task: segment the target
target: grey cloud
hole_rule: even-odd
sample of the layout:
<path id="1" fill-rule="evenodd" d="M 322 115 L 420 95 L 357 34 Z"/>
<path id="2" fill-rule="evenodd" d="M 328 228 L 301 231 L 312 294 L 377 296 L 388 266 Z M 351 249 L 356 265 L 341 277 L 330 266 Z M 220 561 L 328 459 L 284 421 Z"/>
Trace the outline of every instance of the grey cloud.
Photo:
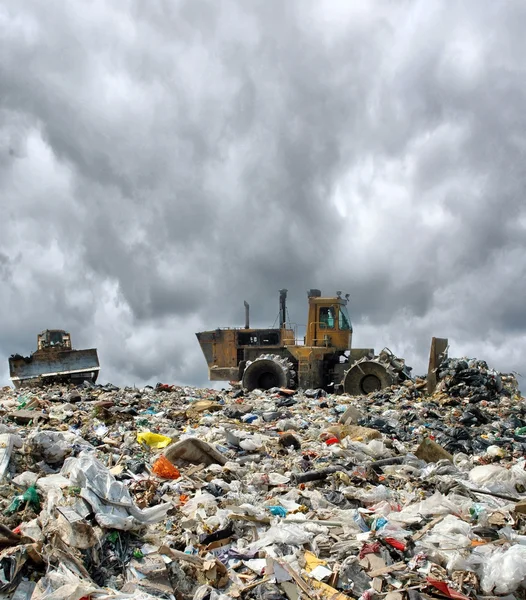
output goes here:
<path id="1" fill-rule="evenodd" d="M 277 290 L 288 287 L 291 319 L 301 325 L 306 319 L 306 291 L 309 287 L 350 292 L 356 343 L 402 351 L 423 371 L 430 335 L 449 335 L 454 349 L 478 349 L 501 368 L 520 368 L 517 352 L 503 365 L 507 336 L 526 351 L 520 301 L 526 290 L 523 276 L 526 216 L 522 196 L 526 182 L 523 60 L 526 11 L 520 4 L 496 5 L 488 0 L 445 5 L 437 2 L 372 3 L 255 1 L 251 3 L 180 0 L 149 3 L 4 2 L 0 17 L 0 275 L 9 284 L 1 287 L 0 349 L 5 357 L 13 351 L 31 351 L 37 331 L 53 325 L 71 329 L 75 345 L 99 346 L 104 378 L 120 383 L 164 380 L 205 385 L 207 372 L 193 332 L 243 322 L 243 299 L 250 301 L 254 325 L 272 325 L 277 313 Z"/>

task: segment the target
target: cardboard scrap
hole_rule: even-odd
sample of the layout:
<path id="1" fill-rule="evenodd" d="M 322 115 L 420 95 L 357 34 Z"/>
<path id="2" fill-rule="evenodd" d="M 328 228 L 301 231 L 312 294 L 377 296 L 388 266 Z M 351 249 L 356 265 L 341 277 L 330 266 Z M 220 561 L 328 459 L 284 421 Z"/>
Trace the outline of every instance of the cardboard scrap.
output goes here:
<path id="1" fill-rule="evenodd" d="M 223 410 L 224 406 L 216 402 L 211 401 L 207 400 L 201 400 L 191 404 L 189 408 L 186 411 L 186 416 L 189 418 L 195 418 L 200 414 L 206 412 L 213 412 Z"/>
<path id="2" fill-rule="evenodd" d="M 351 600 L 351 598 L 339 591 L 325 583 L 314 580 L 310 583 L 312 587 L 319 592 L 320 597 L 326 600 Z"/>
<path id="3" fill-rule="evenodd" d="M 349 406 L 340 418 L 339 421 L 342 424 L 346 425 L 357 424 L 360 419 L 363 418 L 363 414 L 359 410 L 353 406 Z"/>
<path id="4" fill-rule="evenodd" d="M 368 442 L 374 439 L 380 439 L 382 436 L 381 432 L 371 428 L 354 425 L 335 425 L 327 428 L 326 431 L 331 433 L 341 440 L 347 437 L 354 441 L 361 441 Z"/>
<path id="5" fill-rule="evenodd" d="M 438 444 L 429 438 L 425 438 L 421 443 L 415 453 L 416 457 L 429 463 L 434 463 L 443 460 L 447 460 L 453 463 L 453 456 Z"/>

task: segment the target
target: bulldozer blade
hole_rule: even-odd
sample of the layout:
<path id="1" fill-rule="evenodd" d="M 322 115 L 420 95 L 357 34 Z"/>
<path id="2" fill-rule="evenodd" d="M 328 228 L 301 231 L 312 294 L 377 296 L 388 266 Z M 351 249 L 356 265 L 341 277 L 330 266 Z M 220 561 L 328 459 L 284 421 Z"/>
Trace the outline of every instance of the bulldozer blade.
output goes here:
<path id="1" fill-rule="evenodd" d="M 57 351 L 43 355 L 36 353 L 29 357 L 14 356 L 9 359 L 10 377 L 16 388 L 35 385 L 56 380 L 76 382 L 80 383 L 85 380 L 96 382 L 100 368 L 96 349 L 87 349 L 85 350 L 69 350 Z"/>
<path id="2" fill-rule="evenodd" d="M 443 360 L 447 358 L 448 344 L 448 338 L 437 338 L 433 337 L 431 344 L 427 380 L 427 393 L 431 395 L 435 391 L 437 384 L 437 370 Z"/>

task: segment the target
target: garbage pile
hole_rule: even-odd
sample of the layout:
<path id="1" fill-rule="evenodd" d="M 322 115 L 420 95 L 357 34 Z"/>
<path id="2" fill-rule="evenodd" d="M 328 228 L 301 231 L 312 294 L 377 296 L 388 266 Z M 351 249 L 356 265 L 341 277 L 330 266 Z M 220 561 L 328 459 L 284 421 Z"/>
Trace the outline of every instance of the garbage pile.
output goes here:
<path id="1" fill-rule="evenodd" d="M 16 600 L 146 600 L 154 598 L 217 600 L 229 598 L 272 600 L 307 598 L 345 600 L 448 598 L 459 600 L 484 596 L 524 597 L 526 568 L 526 405 L 513 375 L 501 375 L 479 360 L 449 359 L 440 365 L 436 392 L 426 396 L 426 380 L 417 378 L 363 397 L 335 396 L 319 390 L 220 391 L 163 385 L 141 389 L 87 384 L 80 388 L 54 386 L 26 391 L 2 388 L 0 398 L 0 597 Z"/>

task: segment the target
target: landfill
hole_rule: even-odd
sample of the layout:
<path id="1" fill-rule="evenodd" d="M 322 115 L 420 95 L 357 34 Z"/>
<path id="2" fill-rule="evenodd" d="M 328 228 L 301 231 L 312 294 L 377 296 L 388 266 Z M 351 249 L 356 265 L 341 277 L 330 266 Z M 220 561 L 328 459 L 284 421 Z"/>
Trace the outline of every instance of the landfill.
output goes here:
<path id="1" fill-rule="evenodd" d="M 221 391 L 160 384 L 139 389 L 89 383 L 17 390 L 0 388 L 0 597 L 15 600 L 147 600 L 155 598 L 211 600 L 238 599 L 414 600 L 434 598 L 525 598 L 526 578 L 526 404 L 514 375 L 498 373 L 481 360 L 448 358 L 438 367 L 436 389 L 429 395 L 424 377 L 363 396 L 330 395 L 321 390 L 270 389 L 247 392 L 236 386 Z"/>

